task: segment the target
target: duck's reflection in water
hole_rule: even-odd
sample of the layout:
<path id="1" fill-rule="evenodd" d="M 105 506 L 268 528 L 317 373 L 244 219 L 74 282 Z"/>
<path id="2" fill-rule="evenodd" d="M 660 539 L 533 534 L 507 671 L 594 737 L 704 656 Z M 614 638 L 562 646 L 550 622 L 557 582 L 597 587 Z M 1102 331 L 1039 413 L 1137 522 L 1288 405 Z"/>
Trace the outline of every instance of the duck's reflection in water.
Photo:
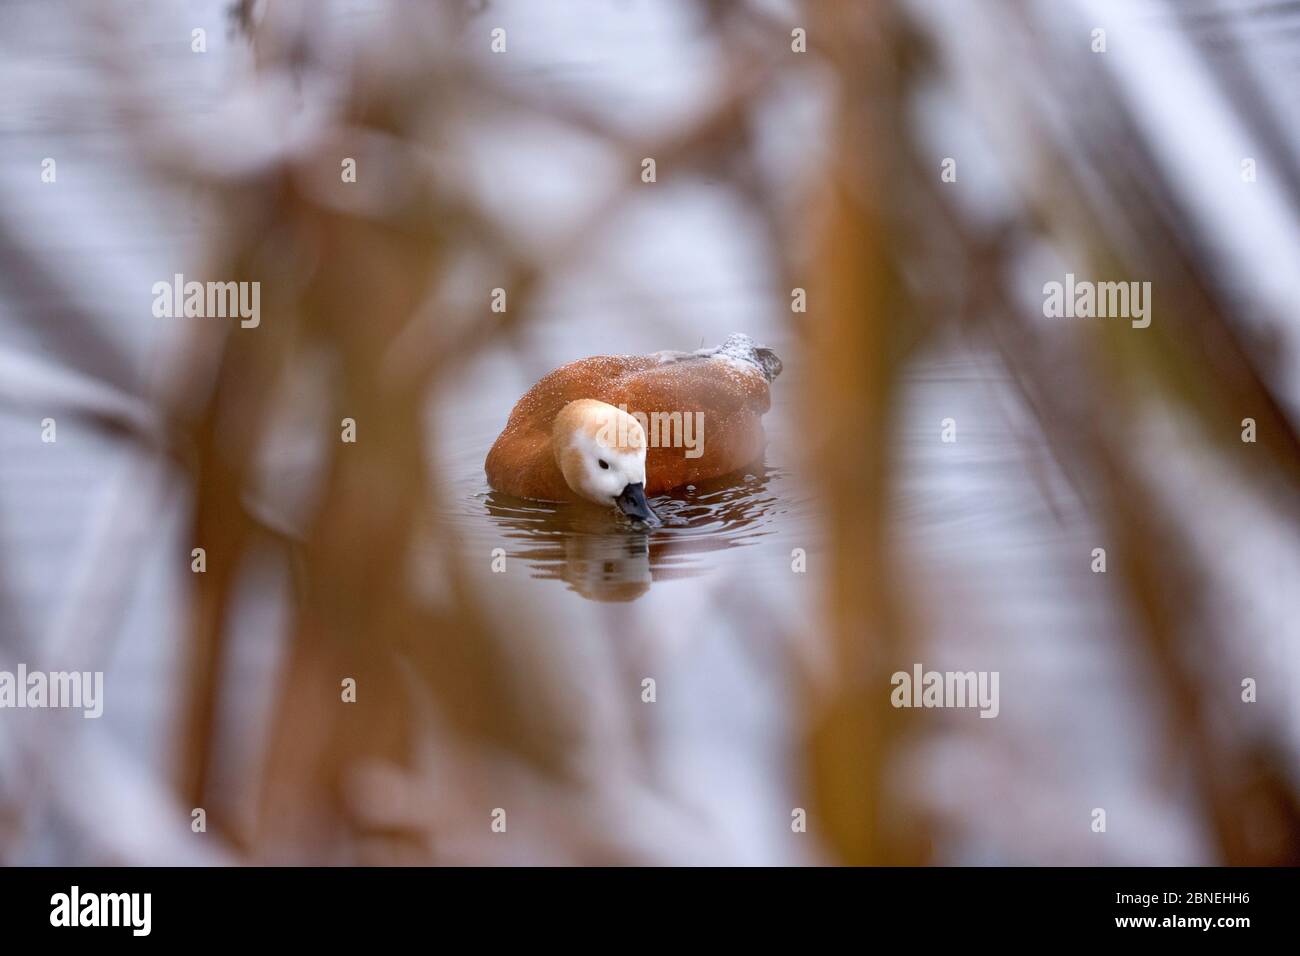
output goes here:
<path id="1" fill-rule="evenodd" d="M 764 525 L 782 510 L 767 486 L 780 473 L 775 469 L 755 465 L 752 470 L 655 498 L 650 504 L 664 524 L 651 530 L 641 530 L 616 513 L 593 505 L 541 503 L 490 492 L 483 498 L 488 513 L 510 541 L 508 556 L 526 561 L 537 578 L 561 580 L 580 595 L 597 601 L 630 602 L 648 591 L 654 581 L 700 575 L 710 570 L 707 553 L 747 545 L 770 533 Z"/>

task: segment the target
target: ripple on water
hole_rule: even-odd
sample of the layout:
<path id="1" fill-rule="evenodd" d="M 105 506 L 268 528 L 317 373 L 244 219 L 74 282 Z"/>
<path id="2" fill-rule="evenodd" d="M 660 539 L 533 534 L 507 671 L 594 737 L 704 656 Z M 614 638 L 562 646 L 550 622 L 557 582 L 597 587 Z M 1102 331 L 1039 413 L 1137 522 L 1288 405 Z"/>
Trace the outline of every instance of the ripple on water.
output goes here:
<path id="1" fill-rule="evenodd" d="M 483 487 L 466 498 L 467 505 L 458 518 L 475 537 L 503 538 L 507 556 L 525 561 L 535 579 L 564 581 L 572 591 L 597 601 L 631 601 L 646 593 L 655 582 L 701 576 L 723 566 L 757 574 L 780 556 L 757 548 L 750 558 L 744 552 L 776 533 L 792 518 L 789 479 L 779 467 L 755 466 L 752 471 L 686 487 L 650 500 L 663 525 L 644 531 L 611 509 L 585 504 L 559 504 L 518 499 Z"/>

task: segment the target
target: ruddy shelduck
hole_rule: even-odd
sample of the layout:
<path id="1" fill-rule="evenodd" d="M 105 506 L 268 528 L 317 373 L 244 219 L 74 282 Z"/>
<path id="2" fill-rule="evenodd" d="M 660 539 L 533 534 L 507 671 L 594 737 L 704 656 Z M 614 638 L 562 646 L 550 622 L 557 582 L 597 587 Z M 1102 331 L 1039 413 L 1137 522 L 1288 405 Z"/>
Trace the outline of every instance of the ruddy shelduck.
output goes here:
<path id="1" fill-rule="evenodd" d="M 543 377 L 518 401 L 486 459 L 485 470 L 492 489 L 519 497 L 551 501 L 587 501 L 614 506 L 639 522 L 657 522 L 645 497 L 735 472 L 759 459 L 766 444 L 761 418 L 770 406 L 769 385 L 783 367 L 775 353 L 742 334 L 733 334 L 720 347 L 689 352 L 660 352 L 639 356 L 596 356 L 569 363 Z"/>

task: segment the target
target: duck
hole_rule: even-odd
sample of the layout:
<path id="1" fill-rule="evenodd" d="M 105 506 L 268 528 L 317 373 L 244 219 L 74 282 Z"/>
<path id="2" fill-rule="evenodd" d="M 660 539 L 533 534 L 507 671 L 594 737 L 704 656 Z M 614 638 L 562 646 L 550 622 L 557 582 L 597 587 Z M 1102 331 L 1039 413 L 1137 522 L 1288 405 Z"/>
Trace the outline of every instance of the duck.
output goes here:
<path id="1" fill-rule="evenodd" d="M 646 498 L 742 470 L 762 457 L 767 443 L 761 419 L 771 406 L 770 387 L 783 368 L 774 350 L 759 345 L 745 333 L 735 333 L 714 348 L 633 355 L 604 355 L 575 360 L 547 374 L 518 400 L 488 454 L 483 468 L 493 490 L 519 498 L 553 502 L 586 502 L 612 507 L 644 526 L 660 523 Z"/>

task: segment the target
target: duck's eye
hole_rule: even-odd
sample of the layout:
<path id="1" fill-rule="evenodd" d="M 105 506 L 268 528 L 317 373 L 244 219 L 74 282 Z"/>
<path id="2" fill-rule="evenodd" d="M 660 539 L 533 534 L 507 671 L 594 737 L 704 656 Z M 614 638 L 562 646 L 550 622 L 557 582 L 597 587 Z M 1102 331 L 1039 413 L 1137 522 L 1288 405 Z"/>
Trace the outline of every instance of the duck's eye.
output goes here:
<path id="1" fill-rule="evenodd" d="M 603 459 L 599 459 L 598 463 L 601 468 L 606 470 L 610 467 L 607 461 Z"/>

